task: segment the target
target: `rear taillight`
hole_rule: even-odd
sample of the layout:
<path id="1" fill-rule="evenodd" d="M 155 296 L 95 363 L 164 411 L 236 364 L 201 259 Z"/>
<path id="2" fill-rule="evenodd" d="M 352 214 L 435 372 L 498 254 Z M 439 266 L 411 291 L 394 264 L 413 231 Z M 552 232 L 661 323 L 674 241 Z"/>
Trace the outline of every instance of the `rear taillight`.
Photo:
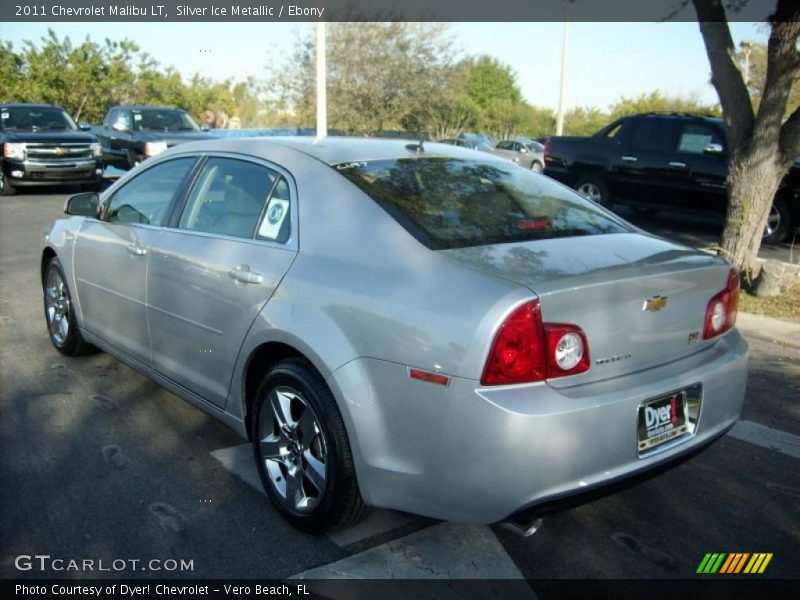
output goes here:
<path id="1" fill-rule="evenodd" d="M 546 163 L 548 158 L 550 154 L 551 146 L 551 137 L 546 137 L 543 143 L 544 148 L 543 151 L 543 159 Z"/>
<path id="2" fill-rule="evenodd" d="M 725 289 L 718 293 L 709 300 L 706 311 L 703 335 L 703 339 L 709 339 L 719 335 L 733 328 L 735 323 L 738 310 L 739 292 L 739 277 L 736 269 L 731 269 L 728 278 Z"/>
<path id="3" fill-rule="evenodd" d="M 567 324 L 543 324 L 538 301 L 531 301 L 520 306 L 509 315 L 498 330 L 490 350 L 481 380 L 481 385 L 492 385 L 526 383 L 585 372 L 589 367 L 588 346 L 584 332 L 578 326 Z"/>

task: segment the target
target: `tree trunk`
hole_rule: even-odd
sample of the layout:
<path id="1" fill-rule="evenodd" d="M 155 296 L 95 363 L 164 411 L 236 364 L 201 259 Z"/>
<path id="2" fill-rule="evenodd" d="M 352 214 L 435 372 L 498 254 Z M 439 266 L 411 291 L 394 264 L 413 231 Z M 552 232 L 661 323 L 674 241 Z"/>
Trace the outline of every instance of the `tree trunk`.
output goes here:
<path id="1" fill-rule="evenodd" d="M 747 152 L 731 158 L 729 166 L 728 181 L 729 197 L 726 220 L 722 238 L 722 250 L 725 257 L 748 277 L 755 275 L 756 267 L 755 261 L 774 196 L 784 173 L 784 169 L 774 158 L 766 157 L 763 152 Z"/>

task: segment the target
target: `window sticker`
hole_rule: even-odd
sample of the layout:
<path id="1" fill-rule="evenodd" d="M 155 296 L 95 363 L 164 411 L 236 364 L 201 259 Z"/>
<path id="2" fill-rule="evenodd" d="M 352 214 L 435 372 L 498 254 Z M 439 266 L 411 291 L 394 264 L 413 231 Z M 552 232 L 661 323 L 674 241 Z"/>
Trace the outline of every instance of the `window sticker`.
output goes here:
<path id="1" fill-rule="evenodd" d="M 289 201 L 284 199 L 272 198 L 269 203 L 264 218 L 258 231 L 258 236 L 274 240 L 278 238 L 281 227 L 288 215 L 289 209 Z"/>
<path id="2" fill-rule="evenodd" d="M 11 115 L 7 112 L 3 112 L 1 113 L 0 114 L 0 118 L 2 118 L 4 120 L 8 119 L 10 116 Z"/>
<path id="3" fill-rule="evenodd" d="M 691 133 L 684 133 L 681 137 L 678 150 L 681 152 L 698 153 L 702 153 L 706 145 L 708 145 L 712 139 L 710 135 Z"/>
<path id="4" fill-rule="evenodd" d="M 142 115 L 139 113 L 134 113 L 133 116 L 135 121 L 139 121 L 142 119 Z"/>

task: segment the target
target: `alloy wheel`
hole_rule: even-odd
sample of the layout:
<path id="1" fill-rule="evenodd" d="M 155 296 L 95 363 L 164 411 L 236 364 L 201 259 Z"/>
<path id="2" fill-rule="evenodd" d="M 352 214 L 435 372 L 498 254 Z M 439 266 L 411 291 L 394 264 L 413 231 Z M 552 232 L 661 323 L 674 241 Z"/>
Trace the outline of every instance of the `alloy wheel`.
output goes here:
<path id="1" fill-rule="evenodd" d="M 770 210 L 764 232 L 764 238 L 772 235 L 780 228 L 781 224 L 781 216 L 780 212 L 777 207 L 773 205 Z"/>
<path id="2" fill-rule="evenodd" d="M 577 191 L 589 199 L 596 203 L 600 204 L 602 200 L 602 195 L 601 191 L 597 185 L 591 182 L 585 182 L 578 187 Z"/>
<path id="3" fill-rule="evenodd" d="M 50 334 L 55 344 L 59 347 L 65 345 L 69 332 L 70 300 L 65 282 L 57 269 L 51 268 L 48 272 L 45 290 L 46 316 Z"/>
<path id="4" fill-rule="evenodd" d="M 328 478 L 328 462 L 327 444 L 318 418 L 310 404 L 298 390 L 287 386 L 278 386 L 270 390 L 264 406 L 260 412 L 258 427 L 259 450 L 268 478 L 280 501 L 288 509 L 295 512 L 310 512 L 319 504 L 325 492 Z"/>

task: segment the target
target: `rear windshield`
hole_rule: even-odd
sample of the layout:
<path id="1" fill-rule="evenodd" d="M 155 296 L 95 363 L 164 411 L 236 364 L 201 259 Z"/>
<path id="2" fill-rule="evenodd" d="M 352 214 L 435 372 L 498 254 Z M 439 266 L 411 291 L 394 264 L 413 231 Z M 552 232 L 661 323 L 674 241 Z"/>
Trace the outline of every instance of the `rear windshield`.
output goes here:
<path id="1" fill-rule="evenodd" d="M 416 238 L 431 249 L 448 249 L 534 240 L 616 233 L 629 231 L 622 222 L 579 195 L 548 179 L 512 164 L 437 157 L 352 162 L 335 165 L 336 170 L 356 185 L 379 204 Z"/>

